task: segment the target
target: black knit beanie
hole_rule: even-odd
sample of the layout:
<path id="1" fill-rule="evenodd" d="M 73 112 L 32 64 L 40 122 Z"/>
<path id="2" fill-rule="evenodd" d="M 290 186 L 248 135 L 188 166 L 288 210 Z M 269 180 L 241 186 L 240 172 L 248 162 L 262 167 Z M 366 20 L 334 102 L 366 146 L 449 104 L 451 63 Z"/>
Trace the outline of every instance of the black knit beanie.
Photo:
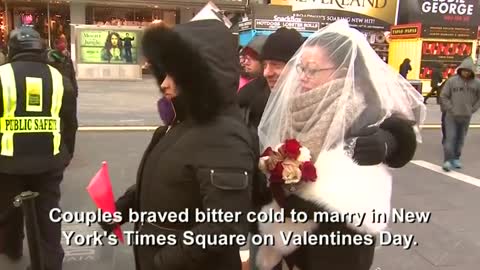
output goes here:
<path id="1" fill-rule="evenodd" d="M 282 27 L 277 30 L 269 36 L 264 45 L 262 50 L 261 59 L 264 60 L 274 60 L 284 62 L 288 62 L 294 55 L 304 42 L 304 39 L 299 32 L 294 29 L 289 29 Z"/>

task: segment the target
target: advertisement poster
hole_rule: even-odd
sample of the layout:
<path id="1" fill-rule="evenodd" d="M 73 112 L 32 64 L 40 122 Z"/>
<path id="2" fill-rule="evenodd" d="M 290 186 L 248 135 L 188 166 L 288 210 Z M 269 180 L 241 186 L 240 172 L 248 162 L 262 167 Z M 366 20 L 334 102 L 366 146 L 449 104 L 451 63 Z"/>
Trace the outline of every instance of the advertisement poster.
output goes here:
<path id="1" fill-rule="evenodd" d="M 419 22 L 423 24 L 423 30 L 422 37 L 430 38 L 451 39 L 475 39 L 477 26 L 480 20 L 479 5 L 479 0 L 450 0 L 446 1 L 432 0 L 401 0 L 399 5 L 398 20 L 398 24 L 402 24 L 415 23 Z"/>
<path id="2" fill-rule="evenodd" d="M 421 23 L 429 25 L 448 26 L 477 26 L 480 15 L 478 11 L 479 4 L 479 0 L 451 0 L 447 1 L 429 0 L 401 0 L 399 7 L 399 16 L 398 23 L 401 24 L 414 22 L 418 22 L 420 17 Z"/>
<path id="3" fill-rule="evenodd" d="M 254 5 L 252 9 L 252 15 L 250 20 L 243 22 L 239 24 L 239 31 L 243 31 L 251 29 L 273 31 L 283 27 L 291 28 L 301 32 L 314 32 L 320 29 L 320 23 L 314 19 L 308 19 L 296 16 L 292 11 L 291 6 L 269 5 Z"/>
<path id="4" fill-rule="evenodd" d="M 119 31 L 103 29 L 99 30 L 81 29 L 79 38 L 80 40 L 79 47 L 80 63 L 87 64 L 98 64 L 102 63 L 121 64 L 138 64 L 138 32 L 134 31 Z"/>
<path id="5" fill-rule="evenodd" d="M 341 19 L 347 19 L 352 27 L 370 30 L 389 30 L 390 26 L 395 24 L 397 5 L 398 0 L 383 0 L 361 1 L 315 0 L 272 0 L 270 4 L 281 5 L 291 5 L 295 17 L 299 17 L 308 21 L 316 21 L 320 23 L 320 28 Z"/>
<path id="6" fill-rule="evenodd" d="M 275 15 L 272 19 L 255 19 L 255 29 L 260 30 L 271 30 L 275 31 L 276 29 L 284 27 L 294 29 L 301 32 L 314 32 L 320 29 L 320 22 L 310 22 L 302 21 L 302 18 L 298 18 L 291 16 L 283 16 L 285 17 Z"/>
<path id="7" fill-rule="evenodd" d="M 422 37 L 428 38 L 449 39 L 477 39 L 477 34 L 476 27 L 471 27 L 449 26 L 424 26 L 422 34 Z"/>
<path id="8" fill-rule="evenodd" d="M 472 54 L 473 42 L 451 42 L 429 41 L 424 41 L 422 44 L 422 51 L 420 73 L 420 79 L 430 79 L 434 68 L 440 64 L 445 65 L 444 76 L 445 78 L 455 74 L 456 69 L 466 57 L 471 57 Z"/>

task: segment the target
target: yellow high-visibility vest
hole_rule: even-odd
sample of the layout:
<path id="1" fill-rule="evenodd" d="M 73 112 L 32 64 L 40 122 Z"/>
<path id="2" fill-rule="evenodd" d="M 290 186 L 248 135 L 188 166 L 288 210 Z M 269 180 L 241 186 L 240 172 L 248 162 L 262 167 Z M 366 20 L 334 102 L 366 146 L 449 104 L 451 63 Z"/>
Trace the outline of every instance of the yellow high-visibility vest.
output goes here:
<path id="1" fill-rule="evenodd" d="M 53 137 L 53 155 L 57 155 L 60 151 L 61 136 L 60 129 L 60 110 L 62 106 L 63 95 L 64 93 L 63 78 L 59 71 L 48 65 L 51 74 L 53 91 L 52 90 L 51 116 L 20 117 L 16 117 L 15 114 L 17 107 L 17 90 L 15 80 L 15 76 L 11 64 L 0 65 L 0 77 L 2 89 L 3 105 L 3 114 L 0 118 L 1 150 L 0 156 L 14 156 L 14 135 L 18 133 L 52 133 Z M 25 80 L 26 112 L 42 112 L 43 108 L 43 99 L 42 78 L 26 77 Z"/>

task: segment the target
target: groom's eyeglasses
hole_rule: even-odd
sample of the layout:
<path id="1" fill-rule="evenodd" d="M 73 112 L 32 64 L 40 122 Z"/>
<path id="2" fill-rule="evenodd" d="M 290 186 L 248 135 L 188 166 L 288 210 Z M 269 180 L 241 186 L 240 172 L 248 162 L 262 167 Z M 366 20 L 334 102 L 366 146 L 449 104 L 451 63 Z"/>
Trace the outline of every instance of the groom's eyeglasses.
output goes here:
<path id="1" fill-rule="evenodd" d="M 315 69 L 303 67 L 301 64 L 298 64 L 296 67 L 297 72 L 300 74 L 304 74 L 305 76 L 310 78 L 314 76 L 319 72 L 329 70 L 333 70 L 336 68 L 323 68 Z"/>

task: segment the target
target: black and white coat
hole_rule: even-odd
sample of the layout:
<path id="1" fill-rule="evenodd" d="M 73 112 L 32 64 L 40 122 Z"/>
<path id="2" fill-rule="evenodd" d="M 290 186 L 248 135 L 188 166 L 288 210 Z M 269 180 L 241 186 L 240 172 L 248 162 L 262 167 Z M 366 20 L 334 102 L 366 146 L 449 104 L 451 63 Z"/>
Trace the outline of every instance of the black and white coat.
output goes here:
<path id="1" fill-rule="evenodd" d="M 415 134 L 411 125 L 404 120 L 397 118 L 389 118 L 381 125 L 382 129 L 389 131 L 394 135 L 400 147 L 382 164 L 371 166 L 360 166 L 341 148 L 336 148 L 320 153 L 315 164 L 318 177 L 316 182 L 305 183 L 291 195 L 287 198 L 285 210 L 286 216 L 292 208 L 301 211 L 321 211 L 336 212 L 342 214 L 365 213 L 366 217 L 360 227 L 358 219 L 353 219 L 352 223 L 314 223 L 312 219 L 305 223 L 293 223 L 288 217 L 285 223 L 258 223 L 259 232 L 264 235 L 273 235 L 275 239 L 275 246 L 260 246 L 256 258 L 256 263 L 260 270 L 272 269 L 284 258 L 290 259 L 297 268 L 304 270 L 314 269 L 357 270 L 366 270 L 370 269 L 373 259 L 375 244 L 352 246 L 303 246 L 285 245 L 279 232 L 292 232 L 297 235 L 306 232 L 327 235 L 333 232 L 352 235 L 359 234 L 364 235 L 369 234 L 374 236 L 387 229 L 388 223 L 373 219 L 372 212 L 385 214 L 388 222 L 391 210 L 392 178 L 389 167 L 400 168 L 411 160 L 415 152 L 416 146 Z M 280 206 L 274 200 L 262 207 L 261 212 L 280 211 Z"/>

